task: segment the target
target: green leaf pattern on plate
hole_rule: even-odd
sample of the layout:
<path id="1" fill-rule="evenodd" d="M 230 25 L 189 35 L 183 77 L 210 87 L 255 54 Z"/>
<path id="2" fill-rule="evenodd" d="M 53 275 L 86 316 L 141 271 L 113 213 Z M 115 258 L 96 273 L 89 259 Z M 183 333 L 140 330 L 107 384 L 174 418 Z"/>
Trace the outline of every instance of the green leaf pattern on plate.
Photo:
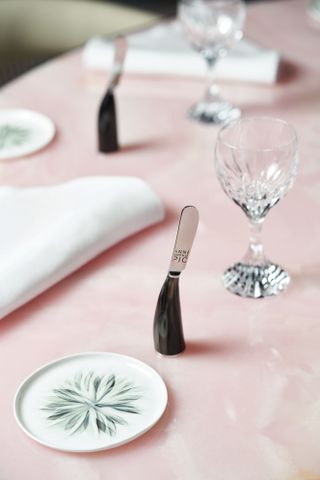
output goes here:
<path id="1" fill-rule="evenodd" d="M 136 403 L 142 397 L 138 388 L 132 383 L 113 374 L 102 376 L 96 374 L 91 371 L 85 374 L 79 371 L 73 379 L 65 381 L 62 387 L 53 389 L 46 403 L 42 409 L 48 413 L 47 420 L 53 425 L 57 425 L 72 434 L 88 431 L 89 429 L 97 434 L 103 433 L 112 436 L 116 435 L 118 426 L 128 425 L 127 417 L 133 414 L 142 414 Z"/>
<path id="2" fill-rule="evenodd" d="M 29 129 L 13 125 L 8 124 L 0 126 L 0 149 L 4 149 L 4 148 L 21 146 L 27 142 L 29 138 L 31 133 Z"/>

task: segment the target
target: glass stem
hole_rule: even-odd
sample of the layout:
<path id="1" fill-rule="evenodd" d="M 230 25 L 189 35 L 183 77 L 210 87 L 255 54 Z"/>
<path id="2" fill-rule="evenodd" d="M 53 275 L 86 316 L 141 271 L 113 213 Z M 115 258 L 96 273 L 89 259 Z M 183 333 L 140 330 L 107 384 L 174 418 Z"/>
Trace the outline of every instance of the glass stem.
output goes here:
<path id="1" fill-rule="evenodd" d="M 244 263 L 251 265 L 265 265 L 267 262 L 266 255 L 265 257 L 262 241 L 262 231 L 263 219 L 258 221 L 253 221 L 251 218 L 249 221 L 249 246 L 246 254 L 243 260 Z"/>
<path id="2" fill-rule="evenodd" d="M 207 64 L 207 86 L 205 99 L 211 102 L 220 100 L 219 89 L 219 88 L 215 83 L 215 66 L 218 58 L 219 57 L 210 55 L 205 55 L 205 57 Z"/>

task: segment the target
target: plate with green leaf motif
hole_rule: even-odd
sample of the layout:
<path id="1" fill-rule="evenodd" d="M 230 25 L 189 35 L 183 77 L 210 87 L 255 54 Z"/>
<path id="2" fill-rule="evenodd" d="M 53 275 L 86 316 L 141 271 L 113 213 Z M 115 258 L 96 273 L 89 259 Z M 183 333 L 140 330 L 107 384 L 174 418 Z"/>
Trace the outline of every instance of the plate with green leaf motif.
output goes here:
<path id="1" fill-rule="evenodd" d="M 8 109 L 4 110 L 0 110 L 0 160 L 8 160 L 31 154 L 41 149 L 50 143 L 54 137 L 55 133 L 55 127 L 52 121 L 47 117 L 42 114 L 31 110 L 17 109 Z"/>
<path id="2" fill-rule="evenodd" d="M 14 412 L 16 420 L 24 432 L 39 443 L 60 450 L 74 452 L 93 452 L 113 448 L 131 441 L 153 427 L 163 414 L 167 404 L 167 389 L 159 374 L 149 366 L 138 360 L 128 356 L 104 352 L 90 352 L 67 356 L 45 365 L 30 375 L 19 387 L 14 400 Z"/>
<path id="3" fill-rule="evenodd" d="M 311 0 L 308 9 L 308 11 L 311 17 L 318 22 L 320 22 L 320 0 Z"/>

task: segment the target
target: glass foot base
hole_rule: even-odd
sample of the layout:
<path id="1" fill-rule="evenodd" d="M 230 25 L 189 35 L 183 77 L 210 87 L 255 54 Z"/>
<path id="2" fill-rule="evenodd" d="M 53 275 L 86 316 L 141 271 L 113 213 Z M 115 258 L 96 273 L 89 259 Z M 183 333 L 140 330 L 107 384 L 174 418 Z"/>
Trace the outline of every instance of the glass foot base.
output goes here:
<path id="1" fill-rule="evenodd" d="M 233 293 L 244 297 L 259 298 L 278 294 L 287 287 L 290 281 L 290 278 L 288 274 L 282 267 L 272 263 L 260 266 L 255 266 L 243 263 L 237 263 L 226 270 L 223 276 L 223 281 L 226 288 Z"/>
<path id="2" fill-rule="evenodd" d="M 232 120 L 238 119 L 241 115 L 241 111 L 228 102 L 224 101 L 215 102 L 211 102 L 203 100 L 198 103 L 192 106 L 187 113 L 189 118 L 204 123 L 213 124 L 217 125 L 226 123 Z"/>

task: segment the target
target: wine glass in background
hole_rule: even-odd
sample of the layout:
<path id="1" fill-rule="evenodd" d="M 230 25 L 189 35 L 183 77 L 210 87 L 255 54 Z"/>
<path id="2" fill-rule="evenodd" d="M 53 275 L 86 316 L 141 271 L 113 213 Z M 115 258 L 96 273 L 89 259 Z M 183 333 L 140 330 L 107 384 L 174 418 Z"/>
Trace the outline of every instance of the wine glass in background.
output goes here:
<path id="1" fill-rule="evenodd" d="M 207 63 L 209 75 L 209 85 L 203 99 L 193 106 L 188 113 L 189 117 L 202 122 L 216 124 L 221 124 L 240 116 L 240 110 L 220 97 L 218 88 L 213 83 L 214 66 L 218 59 L 226 55 L 230 49 L 242 38 L 245 18 L 245 7 L 242 0 L 180 0 L 178 4 L 178 17 L 183 29 L 185 36 L 194 49 L 201 53 Z"/>
<path id="2" fill-rule="evenodd" d="M 248 251 L 242 261 L 227 269 L 223 277 L 224 285 L 228 290 L 241 296 L 258 298 L 277 294 L 287 286 L 290 280 L 288 273 L 281 267 L 268 260 L 264 253 L 261 238 L 261 230 L 264 219 L 269 211 L 288 191 L 293 184 L 297 172 L 298 156 L 297 137 L 294 129 L 283 120 L 264 117 L 253 117 L 240 119 L 232 122 L 221 129 L 217 138 L 215 154 L 215 164 L 217 176 L 225 192 L 244 212 L 249 220 L 250 230 L 250 238 Z"/>

